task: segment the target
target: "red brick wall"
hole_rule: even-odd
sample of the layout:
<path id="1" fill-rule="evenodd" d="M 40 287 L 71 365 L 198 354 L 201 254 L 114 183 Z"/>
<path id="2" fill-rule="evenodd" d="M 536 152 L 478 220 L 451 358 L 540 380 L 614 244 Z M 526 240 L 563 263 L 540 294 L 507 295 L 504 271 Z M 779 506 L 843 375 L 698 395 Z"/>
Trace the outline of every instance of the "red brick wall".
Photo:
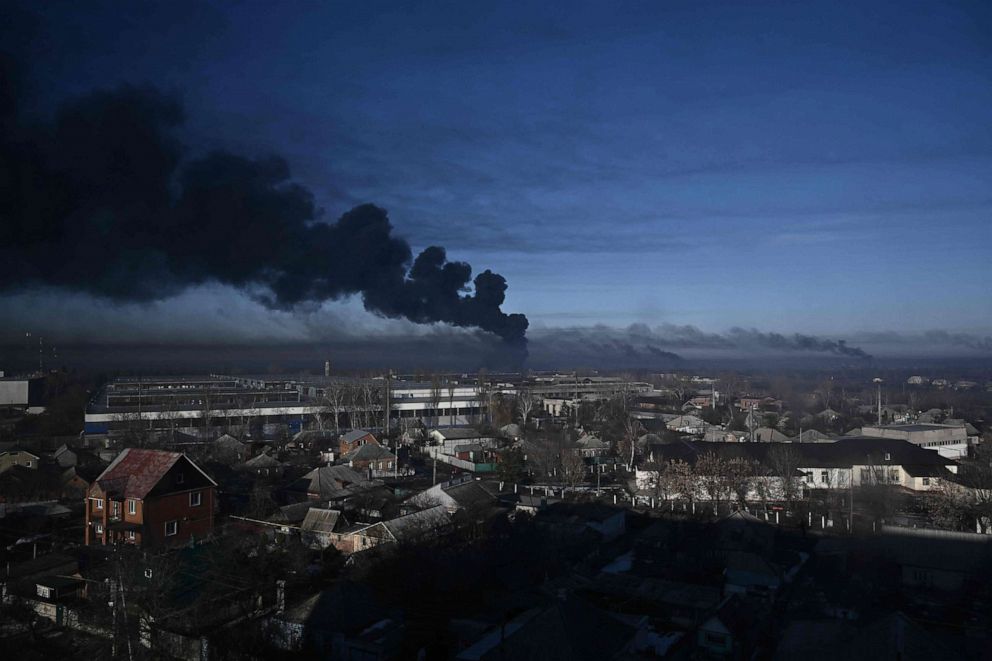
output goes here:
<path id="1" fill-rule="evenodd" d="M 148 498 L 143 504 L 143 518 L 146 545 L 154 546 L 163 545 L 177 545 L 187 543 L 191 537 L 202 539 L 213 531 L 214 487 L 193 490 L 202 493 L 201 505 L 194 507 L 189 506 L 190 491 Z M 165 523 L 169 521 L 177 521 L 177 533 L 173 536 L 165 536 Z"/>
<path id="2" fill-rule="evenodd" d="M 85 544 L 105 544 L 107 539 L 107 529 L 110 519 L 110 504 L 105 495 L 99 489 L 95 489 L 90 492 L 85 501 Z M 103 527 L 103 531 L 100 535 L 96 534 L 94 523 L 100 522 Z M 103 500 L 103 505 L 102 509 L 96 509 L 94 498 L 99 498 Z"/>

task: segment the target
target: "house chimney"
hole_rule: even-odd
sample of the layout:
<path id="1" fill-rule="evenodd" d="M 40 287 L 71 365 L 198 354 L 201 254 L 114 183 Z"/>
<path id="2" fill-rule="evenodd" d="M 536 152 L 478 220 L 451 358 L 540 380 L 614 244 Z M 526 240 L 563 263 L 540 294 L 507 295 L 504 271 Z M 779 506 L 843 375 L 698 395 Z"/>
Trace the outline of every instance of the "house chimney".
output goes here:
<path id="1" fill-rule="evenodd" d="M 285 580 L 276 580 L 276 609 L 277 613 L 281 613 L 285 611 Z"/>
<path id="2" fill-rule="evenodd" d="M 331 364 L 329 360 L 325 360 L 324 367 L 324 375 L 325 377 L 329 377 L 331 372 Z"/>

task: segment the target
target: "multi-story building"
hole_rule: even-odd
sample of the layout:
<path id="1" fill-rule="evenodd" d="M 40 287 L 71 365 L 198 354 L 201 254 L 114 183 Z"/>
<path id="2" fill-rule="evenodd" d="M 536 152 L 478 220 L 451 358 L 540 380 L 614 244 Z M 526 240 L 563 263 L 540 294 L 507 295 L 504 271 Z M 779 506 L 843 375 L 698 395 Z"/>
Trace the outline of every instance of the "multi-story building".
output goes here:
<path id="1" fill-rule="evenodd" d="M 523 385 L 508 378 L 480 385 L 477 378 L 464 375 L 426 381 L 397 378 L 357 378 L 334 376 L 213 375 L 205 377 L 118 379 L 105 385 L 88 404 L 83 428 L 88 435 L 121 435 L 129 433 L 181 433 L 210 439 L 222 434 L 265 436 L 296 433 L 304 429 L 383 428 L 388 410 L 389 426 L 398 427 L 421 420 L 430 425 L 468 426 L 485 418 L 494 392 L 514 397 L 522 386 L 539 399 L 572 398 L 594 401 L 623 393 L 647 393 L 652 386 L 610 377 L 590 377 L 556 376 L 530 380 Z"/>
<path id="2" fill-rule="evenodd" d="M 89 403 L 85 413 L 84 430 L 87 435 L 177 432 L 216 436 L 218 431 L 229 431 L 240 434 L 255 432 L 262 435 L 267 426 L 297 431 L 301 429 L 306 418 L 318 412 L 319 407 L 303 398 L 298 391 L 287 387 L 254 387 L 236 378 L 212 377 L 182 377 L 147 379 L 117 379 L 104 386 Z"/>
<path id="3" fill-rule="evenodd" d="M 223 433 L 257 436 L 295 433 L 307 428 L 383 427 L 385 421 L 384 411 L 388 401 L 389 416 L 392 426 L 423 418 L 434 424 L 469 425 L 485 414 L 486 402 L 475 383 L 431 383 L 396 379 L 331 377 L 212 376 L 160 379 L 118 379 L 104 386 L 90 402 L 85 413 L 84 430 L 89 435 L 178 432 L 211 438 Z"/>
<path id="4" fill-rule="evenodd" d="M 85 506 L 85 541 L 87 545 L 124 543 L 155 547 L 181 544 L 210 535 L 213 529 L 216 483 L 183 453 L 130 448 L 124 450 L 100 475 L 87 490 Z"/>
<path id="5" fill-rule="evenodd" d="M 863 436 L 903 440 L 923 448 L 935 450 L 945 457 L 956 458 L 967 456 L 969 441 L 967 427 L 963 425 L 919 424 L 898 424 L 894 425 L 870 426 L 863 427 L 861 432 Z"/>
<path id="6" fill-rule="evenodd" d="M 0 371 L 0 409 L 8 408 L 19 409 L 28 413 L 40 413 L 44 411 L 45 389 L 45 380 L 43 376 L 12 377 L 3 375 Z"/>

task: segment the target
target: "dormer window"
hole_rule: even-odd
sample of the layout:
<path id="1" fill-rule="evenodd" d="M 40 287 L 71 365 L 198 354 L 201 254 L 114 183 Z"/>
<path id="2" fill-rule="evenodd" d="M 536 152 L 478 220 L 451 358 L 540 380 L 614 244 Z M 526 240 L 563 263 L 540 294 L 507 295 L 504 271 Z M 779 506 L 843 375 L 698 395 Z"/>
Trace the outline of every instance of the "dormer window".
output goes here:
<path id="1" fill-rule="evenodd" d="M 885 459 L 886 461 L 890 461 L 891 459 L 891 454 L 889 453 L 885 453 Z"/>

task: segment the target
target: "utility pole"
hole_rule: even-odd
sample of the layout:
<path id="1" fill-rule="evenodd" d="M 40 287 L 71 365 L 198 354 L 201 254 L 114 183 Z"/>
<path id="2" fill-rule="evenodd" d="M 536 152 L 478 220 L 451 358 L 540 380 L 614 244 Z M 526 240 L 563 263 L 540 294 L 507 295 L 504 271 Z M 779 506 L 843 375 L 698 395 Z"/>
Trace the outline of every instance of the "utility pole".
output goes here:
<path id="1" fill-rule="evenodd" d="M 749 430 L 750 442 L 754 443 L 754 404 L 752 403 L 749 408 L 748 424 Z"/>
<path id="2" fill-rule="evenodd" d="M 877 386 L 877 422 L 878 426 L 882 426 L 882 406 L 881 389 L 881 385 L 883 381 L 881 378 L 875 377 L 874 382 Z"/>
<path id="3" fill-rule="evenodd" d="M 385 436 L 388 444 L 388 439 L 390 432 L 391 396 L 391 387 L 392 369 L 387 369 L 385 380 L 384 428 L 385 432 Z M 398 476 L 399 452 L 399 437 L 397 437 L 393 445 L 395 458 L 393 463 L 394 471 L 394 478 Z"/>
<path id="4" fill-rule="evenodd" d="M 384 432 L 387 439 L 390 431 L 390 412 L 391 406 L 390 402 L 391 392 L 391 378 L 392 374 L 391 370 L 387 370 L 385 378 L 385 386 L 384 425 Z"/>

